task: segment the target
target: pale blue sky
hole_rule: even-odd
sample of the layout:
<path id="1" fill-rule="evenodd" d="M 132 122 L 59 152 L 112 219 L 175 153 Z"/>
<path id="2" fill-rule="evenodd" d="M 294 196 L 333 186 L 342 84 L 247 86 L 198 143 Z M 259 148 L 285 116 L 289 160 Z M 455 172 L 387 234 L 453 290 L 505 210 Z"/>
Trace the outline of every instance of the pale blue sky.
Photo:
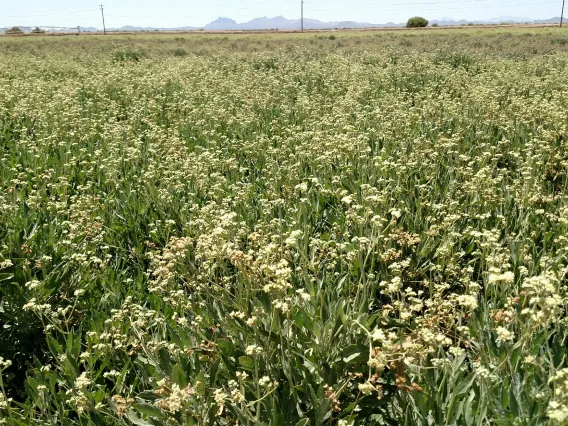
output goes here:
<path id="1" fill-rule="evenodd" d="M 233 18 L 238 22 L 244 22 L 256 17 L 267 16 L 283 16 L 291 19 L 300 17 L 300 0 L 243 0 L 239 1 L 223 0 L 198 1 L 170 0 L 30 0 L 11 1 L 3 0 L 0 8 L 0 27 L 17 25 L 36 26 L 87 26 L 102 27 L 100 10 L 96 10 L 100 2 L 104 3 L 107 27 L 119 27 L 125 25 L 165 27 L 192 26 L 202 26 L 220 16 Z M 402 22 L 412 15 L 422 15 L 429 19 L 449 18 L 475 20 L 505 16 L 522 17 L 533 19 L 544 19 L 560 15 L 562 0 L 306 0 L 305 9 L 305 17 L 327 21 L 350 20 L 375 23 Z"/>

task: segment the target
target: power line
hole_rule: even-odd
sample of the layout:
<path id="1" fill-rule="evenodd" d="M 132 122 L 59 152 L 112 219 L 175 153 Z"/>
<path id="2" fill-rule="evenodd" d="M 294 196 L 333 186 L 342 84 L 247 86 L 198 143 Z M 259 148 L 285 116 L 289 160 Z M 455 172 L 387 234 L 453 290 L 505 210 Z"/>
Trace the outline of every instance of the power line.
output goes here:
<path id="1" fill-rule="evenodd" d="M 391 3 L 379 5 L 371 5 L 366 7 L 382 8 L 393 6 L 409 6 L 432 5 L 440 5 L 453 4 L 472 3 L 476 3 L 487 2 L 489 1 L 493 3 L 493 0 L 460 0 L 456 1 L 436 1 L 420 2 L 416 2 L 408 3 L 410 2 L 398 3 Z M 345 6 L 356 6 L 361 5 L 356 3 L 349 3 Z M 499 4 L 494 4 L 494 6 L 499 7 Z"/>
<path id="2" fill-rule="evenodd" d="M 345 6 L 359 6 L 367 8 L 379 8 L 385 10 L 389 10 L 384 7 L 397 6 L 409 6 L 432 5 L 440 5 L 440 6 L 452 4 L 474 3 L 481 3 L 492 2 L 491 7 L 501 7 L 521 5 L 535 5 L 546 4 L 547 2 L 536 2 L 517 4 L 495 4 L 494 0 L 459 0 L 455 1 L 439 1 L 417 2 L 410 3 L 406 2 L 402 3 L 391 3 L 379 5 L 366 5 L 359 3 L 349 3 Z M 473 8 L 469 6 L 466 6 L 462 8 Z M 555 3 L 550 1 L 547 3 Z M 319 4 L 325 4 L 324 2 Z"/>
<path id="3" fill-rule="evenodd" d="M 383 9 L 387 7 L 396 6 L 410 6 L 433 5 L 441 5 L 439 6 L 455 4 L 472 3 L 484 3 L 491 2 L 493 7 L 498 7 L 507 6 L 505 3 L 505 5 L 497 3 L 493 0 L 451 0 L 447 1 L 428 1 L 412 2 L 377 4 L 371 5 L 353 2 L 347 3 L 343 6 L 359 6 L 366 9 L 371 8 L 378 8 Z M 325 5 L 329 4 L 325 1 L 310 1 L 309 4 Z M 531 4 L 538 5 L 543 4 L 540 2 L 529 3 Z"/>
<path id="4" fill-rule="evenodd" d="M 565 0 L 563 0 L 561 16 L 560 23 L 560 27 L 562 27 L 563 23 L 563 19 L 565 3 Z"/>
<path id="5" fill-rule="evenodd" d="M 130 19 L 159 17 L 160 18 L 166 17 L 169 15 L 159 15 L 161 16 L 153 15 L 129 15 L 109 13 L 105 11 L 105 17 L 107 16 L 113 18 L 126 18 Z M 262 15 L 270 15 L 270 13 L 254 12 L 250 12 L 243 14 L 231 14 L 229 18 L 248 18 L 246 17 L 254 18 L 258 18 Z M 297 13 L 297 7 L 296 9 L 284 10 L 280 10 L 279 13 L 284 14 L 290 14 Z M 195 17 L 195 15 L 186 15 L 180 16 L 176 15 L 176 18 L 184 19 L 186 18 L 190 19 Z M 315 10 L 318 11 L 333 11 L 331 10 Z"/>
<path id="6" fill-rule="evenodd" d="M 98 11 L 98 9 L 88 9 L 84 10 L 73 11 L 61 12 L 43 12 L 40 14 L 25 15 L 15 16 L 2 16 L 2 18 L 22 18 L 35 17 L 39 17 L 57 15 L 62 15 L 80 13 L 96 11 Z"/>
<path id="7" fill-rule="evenodd" d="M 449 1 L 430 1 L 412 2 L 394 3 L 390 3 L 378 5 L 371 5 L 367 7 L 378 7 L 401 6 L 405 6 L 426 5 L 441 5 L 450 4 L 475 3 L 491 1 L 492 3 L 496 3 L 492 0 L 459 0 L 455 1 L 451 0 Z M 355 3 L 348 3 L 345 5 L 352 6 L 356 6 L 361 4 Z M 495 4 L 496 8 L 500 6 L 499 4 Z"/>
<path id="8" fill-rule="evenodd" d="M 503 7 L 509 7 L 531 5 L 556 4 L 557 0 L 555 1 L 548 1 L 536 3 L 532 2 L 528 3 L 517 3 L 503 4 L 495 5 L 495 4 L 480 6 L 452 7 L 448 8 L 420 8 L 420 10 L 425 11 L 450 10 L 482 9 L 486 8 Z M 405 8 L 389 9 L 382 9 L 381 7 L 381 11 L 389 12 L 394 11 L 406 11 L 409 10 Z M 438 4 L 443 4 L 447 2 L 439 2 Z M 353 6 L 356 4 L 350 4 Z M 408 3 L 403 4 L 407 5 Z"/>

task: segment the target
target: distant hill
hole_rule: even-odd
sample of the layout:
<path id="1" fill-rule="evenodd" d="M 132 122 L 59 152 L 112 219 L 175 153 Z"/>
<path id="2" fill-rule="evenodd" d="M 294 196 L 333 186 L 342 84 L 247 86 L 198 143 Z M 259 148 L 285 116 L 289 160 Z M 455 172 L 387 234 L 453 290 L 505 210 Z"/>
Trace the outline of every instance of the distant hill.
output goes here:
<path id="1" fill-rule="evenodd" d="M 287 19 L 282 16 L 272 17 L 260 17 L 244 23 L 240 23 L 228 18 L 219 18 L 206 26 L 202 29 L 209 30 L 259 30 L 266 29 L 295 30 L 301 28 L 301 19 Z M 325 22 L 315 19 L 304 19 L 304 28 L 309 30 L 326 29 L 366 28 L 397 26 L 401 26 L 405 24 L 386 23 L 388 24 L 376 24 L 351 21 L 345 21 Z"/>
<path id="2" fill-rule="evenodd" d="M 239 25 L 237 22 L 231 19 L 222 17 L 219 17 L 219 18 L 212 22 L 206 25 L 203 29 L 208 30 L 217 30 L 234 29 L 238 27 Z"/>
<path id="3" fill-rule="evenodd" d="M 123 31 L 127 32 L 150 31 L 189 31 L 198 30 L 202 28 L 186 26 L 184 27 L 167 28 L 145 27 L 128 26 L 124 26 L 119 28 L 111 28 L 106 31 Z"/>
<path id="4" fill-rule="evenodd" d="M 556 18 L 552 18 L 544 20 L 539 20 L 533 21 L 533 23 L 538 24 L 559 24 L 561 19 L 560 17 L 554 17 Z"/>
<path id="5" fill-rule="evenodd" d="M 204 30 L 261 30 L 265 29 L 296 30 L 301 28 L 301 23 L 300 19 L 287 19 L 282 16 L 272 17 L 260 17 L 244 23 L 238 23 L 234 20 L 226 17 L 221 17 L 203 27 Z M 338 21 L 326 22 L 315 19 L 304 19 L 304 28 L 309 30 L 328 29 L 370 28 L 404 27 L 407 23 L 397 23 L 391 22 L 379 24 L 351 21 Z M 527 18 L 511 17 L 504 16 L 481 21 L 455 20 L 447 19 L 431 20 L 430 24 L 436 23 L 441 26 L 455 26 L 473 24 L 521 23 L 547 24 L 560 23 L 560 17 L 551 18 L 546 20 L 532 20 Z"/>
<path id="6" fill-rule="evenodd" d="M 301 23 L 300 19 L 287 19 L 281 16 L 271 18 L 267 17 L 260 17 L 244 23 L 238 23 L 234 20 L 226 17 L 221 17 L 202 28 L 205 30 L 261 30 L 265 29 L 296 30 L 301 28 Z M 364 28 L 376 28 L 403 27 L 407 23 L 397 23 L 391 22 L 379 24 L 351 21 L 340 21 L 326 22 L 315 19 L 304 19 L 304 28 L 310 30 Z M 536 21 L 525 18 L 509 17 L 499 17 L 482 21 L 454 20 L 449 19 L 431 20 L 430 25 L 435 23 L 441 26 L 456 26 L 472 24 L 523 23 L 533 23 L 537 24 L 554 23 L 560 23 L 560 17 L 544 20 L 540 20 Z"/>
<path id="7" fill-rule="evenodd" d="M 525 18 L 519 18 L 509 17 L 503 16 L 505 17 L 491 18 L 493 19 L 472 21 L 464 20 L 452 20 L 448 18 L 444 19 L 436 20 L 431 20 L 429 24 L 437 24 L 441 26 L 456 26 L 472 24 L 476 25 L 507 24 L 556 24 L 560 23 L 560 17 L 557 17 L 544 20 L 532 20 Z"/>
<path id="8" fill-rule="evenodd" d="M 281 16 L 276 17 L 259 17 L 243 23 L 239 23 L 232 19 L 224 17 L 220 17 L 203 27 L 194 27 L 188 26 L 171 28 L 167 27 L 148 27 L 126 26 L 108 29 L 108 31 L 126 31 L 130 32 L 141 31 L 182 31 L 205 30 L 212 31 L 235 30 L 297 30 L 301 28 L 301 19 L 288 19 Z M 531 24 L 556 24 L 560 22 L 560 16 L 543 20 L 533 20 L 525 18 L 503 16 L 486 20 L 477 21 L 455 20 L 444 18 L 437 20 L 430 20 L 430 24 L 437 24 L 441 26 L 456 26 L 472 24 L 478 25 L 497 24 L 501 23 L 510 24 L 526 23 Z M 395 23 L 391 22 L 379 24 L 351 21 L 340 21 L 326 22 L 315 19 L 304 19 L 304 28 L 308 30 L 373 28 L 389 28 L 403 27 L 406 23 Z M 39 26 L 47 32 L 75 32 L 74 28 Z M 102 30 L 92 27 L 81 27 L 81 32 L 96 32 Z M 19 26 L 26 33 L 30 33 L 35 27 Z M 4 33 L 8 28 L 0 28 L 0 33 Z"/>

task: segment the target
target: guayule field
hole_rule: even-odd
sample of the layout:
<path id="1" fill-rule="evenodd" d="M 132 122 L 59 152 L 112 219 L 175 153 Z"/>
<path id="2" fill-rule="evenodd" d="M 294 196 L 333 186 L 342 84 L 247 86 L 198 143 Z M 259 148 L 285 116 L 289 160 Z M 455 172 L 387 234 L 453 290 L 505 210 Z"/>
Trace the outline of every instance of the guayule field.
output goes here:
<path id="1" fill-rule="evenodd" d="M 341 425 L 559 425 L 568 423 L 568 113 L 568 30 L 512 28 L 502 29 L 288 34 L 0 38 L 0 425 Z"/>

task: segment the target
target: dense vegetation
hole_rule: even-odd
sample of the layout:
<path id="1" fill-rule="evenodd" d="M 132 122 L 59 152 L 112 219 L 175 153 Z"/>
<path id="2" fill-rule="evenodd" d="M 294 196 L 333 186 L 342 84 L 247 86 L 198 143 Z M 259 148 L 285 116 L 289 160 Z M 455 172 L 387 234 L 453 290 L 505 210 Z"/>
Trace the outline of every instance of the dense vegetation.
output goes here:
<path id="1" fill-rule="evenodd" d="M 422 17 L 415 16 L 417 17 L 413 17 L 408 20 L 406 26 L 409 28 L 416 28 L 427 27 L 429 22 L 428 20 Z"/>
<path id="2" fill-rule="evenodd" d="M 399 32 L 270 35 L 115 37 L 0 38 L 0 424 L 13 425 L 514 425 L 564 424 L 568 418 L 567 316 L 568 226 L 568 32 L 557 29 Z"/>
<path id="3" fill-rule="evenodd" d="M 19 27 L 15 26 L 6 30 L 6 34 L 14 35 L 18 35 L 23 34 L 23 32 Z"/>

